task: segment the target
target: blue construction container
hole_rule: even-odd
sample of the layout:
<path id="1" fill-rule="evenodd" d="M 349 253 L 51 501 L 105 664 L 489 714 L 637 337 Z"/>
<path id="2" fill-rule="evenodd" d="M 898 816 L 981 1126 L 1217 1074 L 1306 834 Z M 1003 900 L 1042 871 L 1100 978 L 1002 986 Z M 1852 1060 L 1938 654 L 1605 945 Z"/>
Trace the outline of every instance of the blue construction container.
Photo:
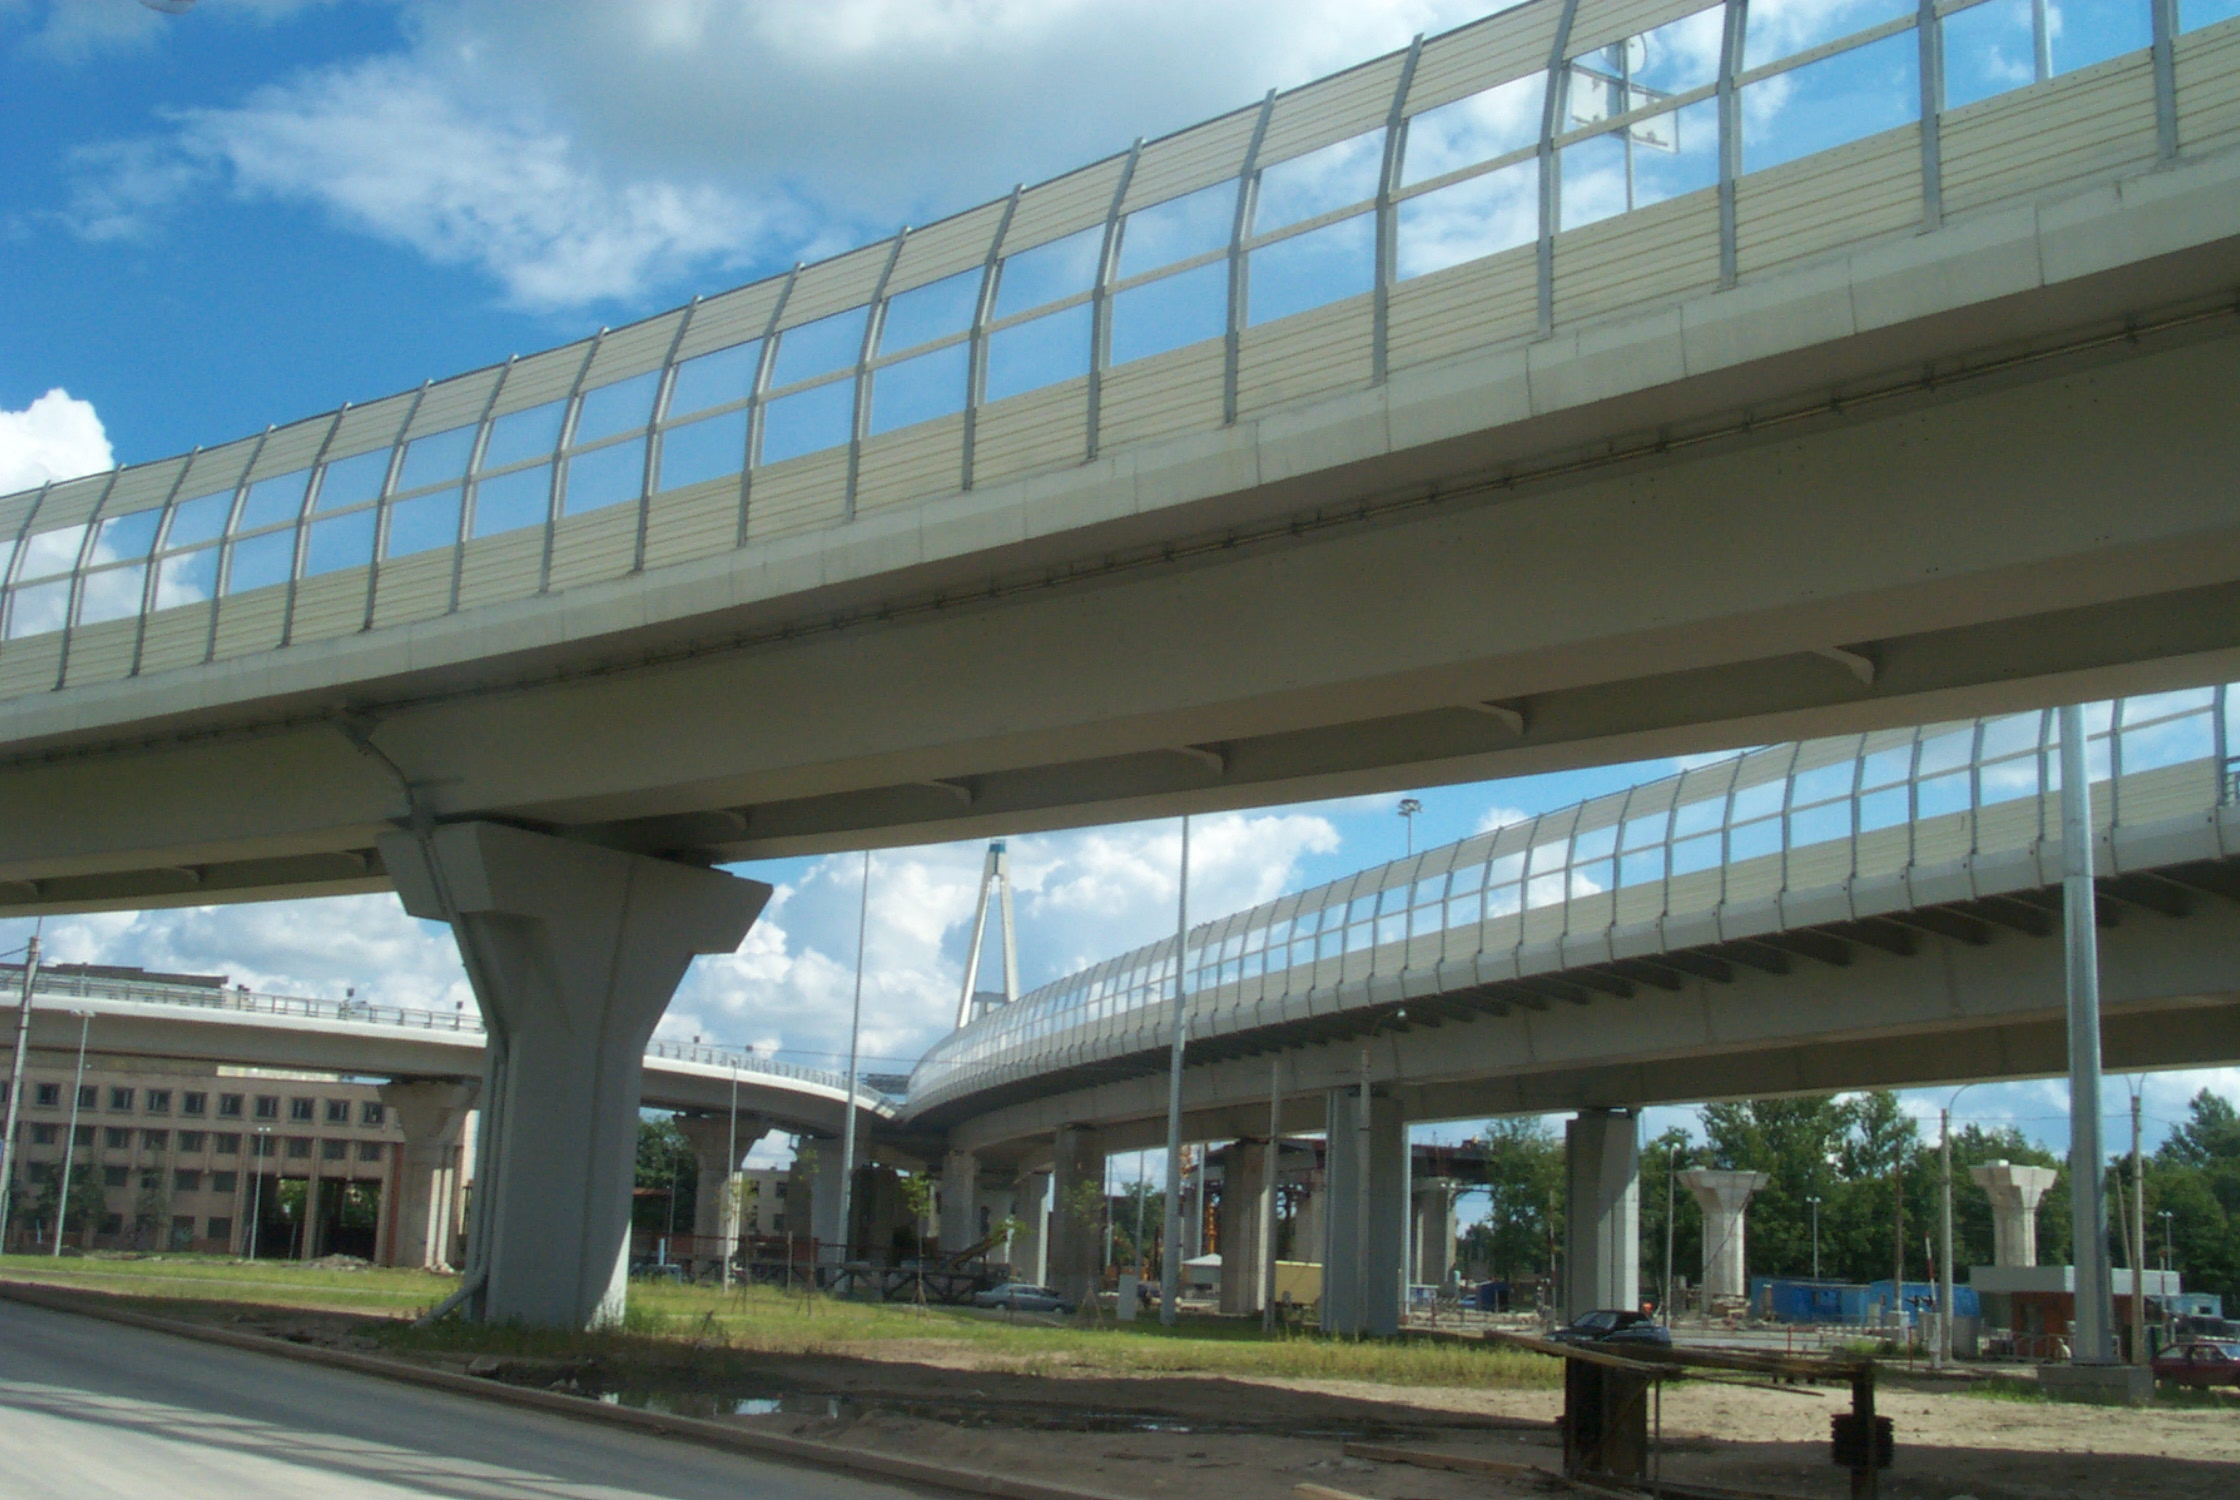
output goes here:
<path id="1" fill-rule="evenodd" d="M 1861 1284 L 1801 1278 L 1752 1277 L 1750 1287 L 1752 1310 L 1782 1323 L 1864 1325 L 1880 1316 L 1890 1301 L 1890 1280 Z M 1905 1309 L 1909 1316 L 1935 1304 L 1936 1288 L 1932 1282 L 1908 1282 L 1904 1284 Z M 1976 1317 L 1980 1312 L 1976 1291 L 1964 1284 L 1955 1286 L 1955 1310 L 1959 1317 Z"/>

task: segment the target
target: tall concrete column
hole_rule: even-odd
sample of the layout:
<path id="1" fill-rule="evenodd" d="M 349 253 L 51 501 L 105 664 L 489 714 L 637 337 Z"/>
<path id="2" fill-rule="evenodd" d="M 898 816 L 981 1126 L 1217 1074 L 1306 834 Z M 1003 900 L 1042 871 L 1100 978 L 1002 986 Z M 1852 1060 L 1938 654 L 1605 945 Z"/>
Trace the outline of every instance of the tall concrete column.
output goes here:
<path id="1" fill-rule="evenodd" d="M 1595 1109 L 1583 1111 L 1566 1124 L 1566 1248 L 1562 1288 L 1564 1317 L 1572 1319 L 1597 1309 L 1639 1306 L 1639 1188 L 1636 1115 L 1629 1111 Z"/>
<path id="2" fill-rule="evenodd" d="M 952 1258 L 974 1245 L 982 1236 L 978 1226 L 978 1158 L 972 1151 L 952 1150 L 944 1155 L 940 1175 L 938 1244 L 943 1256 Z"/>
<path id="3" fill-rule="evenodd" d="M 821 1266 L 837 1266 L 850 1258 L 845 1229 L 841 1222 L 842 1202 L 841 1143 L 837 1138 L 815 1138 L 812 1147 L 814 1157 L 809 1216 L 810 1232 L 816 1244 L 816 1263 Z"/>
<path id="4" fill-rule="evenodd" d="M 1266 1269 L 1260 1253 L 1262 1197 L 1267 1175 L 1276 1166 L 1277 1154 L 1266 1142 L 1236 1140 L 1228 1148 L 1218 1211 L 1218 1240 L 1221 1254 L 1220 1309 L 1224 1314 L 1249 1314 L 1261 1311 L 1266 1297 Z"/>
<path id="5" fill-rule="evenodd" d="M 1021 1170 L 1015 1178 L 1011 1198 L 1010 1216 L 1019 1222 L 1020 1227 L 1012 1242 L 1010 1253 L 1013 1279 L 1034 1284 L 1047 1284 L 1046 1246 L 1048 1225 L 1047 1195 L 1052 1174 L 1047 1170 Z"/>
<path id="6" fill-rule="evenodd" d="M 1679 1183 L 1691 1192 L 1702 1211 L 1703 1290 L 1707 1300 L 1748 1295 L 1745 1237 L 1745 1214 L 1749 1198 L 1771 1180 L 1766 1173 L 1691 1168 L 1679 1174 Z"/>
<path id="7" fill-rule="evenodd" d="M 321 1253 L 318 1244 L 321 1219 L 321 1179 L 319 1173 L 318 1147 L 315 1141 L 313 1149 L 314 1154 L 306 1169 L 306 1183 L 297 1243 L 297 1259 L 304 1261 L 315 1259 Z"/>
<path id="8" fill-rule="evenodd" d="M 728 1115 L 676 1116 L 676 1124 L 694 1151 L 697 1169 L 692 1270 L 697 1275 L 707 1268 L 720 1269 L 723 1259 L 737 1250 L 741 1207 L 737 1190 L 737 1160 L 727 1160 L 735 1146 L 740 1157 L 765 1131 L 762 1121 L 741 1117 L 734 1132 L 732 1119 Z"/>
<path id="9" fill-rule="evenodd" d="M 2057 1174 L 2051 1167 L 2017 1166 L 2001 1160 L 1973 1166 L 1968 1170 L 1972 1180 L 1985 1190 L 1992 1206 L 1995 1266 L 2031 1267 L 2037 1265 L 2036 1212 L 2044 1193 L 2054 1184 Z"/>
<path id="10" fill-rule="evenodd" d="M 1312 1169 L 1293 1202 L 1293 1235 L 1289 1259 L 1300 1262 L 1320 1263 L 1326 1252 L 1325 1220 L 1328 1194 L 1326 1169 Z"/>
<path id="11" fill-rule="evenodd" d="M 1412 1183 L 1414 1218 L 1413 1232 L 1415 1264 L 1412 1278 L 1420 1284 L 1441 1285 L 1448 1279 L 1453 1269 L 1456 1240 L 1456 1200 L 1460 1184 L 1449 1178 L 1429 1178 Z"/>
<path id="12" fill-rule="evenodd" d="M 1066 1299 L 1080 1305 L 1092 1297 L 1100 1286 L 1105 1207 L 1104 1196 L 1106 1157 L 1100 1132 L 1086 1126 L 1065 1126 L 1056 1131 L 1048 1273 L 1050 1284 Z"/>
<path id="13" fill-rule="evenodd" d="M 381 836 L 379 848 L 408 913 L 451 922 L 489 1034 L 483 1147 L 470 1245 L 471 1273 L 482 1278 L 476 1311 L 486 1320 L 581 1328 L 618 1321 L 623 1310 L 643 1049 L 695 954 L 733 952 L 770 896 L 770 886 L 699 868 L 477 821 L 438 828 L 425 840 L 404 831 Z"/>
<path id="14" fill-rule="evenodd" d="M 1375 1336 L 1396 1335 L 1400 1323 L 1408 1225 L 1408 1154 L 1405 1125 L 1397 1101 L 1372 1092 L 1366 1130 L 1362 1128 L 1359 1087 L 1331 1089 L 1327 1097 L 1327 1201 L 1323 1215 L 1324 1251 L 1322 1327 L 1325 1332 Z"/>
<path id="15" fill-rule="evenodd" d="M 413 1081 L 382 1084 L 378 1091 L 386 1112 L 395 1120 L 404 1138 L 399 1147 L 394 1192 L 384 1195 L 383 1224 L 378 1240 L 385 1264 L 441 1271 L 451 1270 L 450 1255 L 459 1227 L 457 1215 L 462 1181 L 461 1158 L 463 1129 L 478 1090 L 476 1084 L 447 1081 Z"/>

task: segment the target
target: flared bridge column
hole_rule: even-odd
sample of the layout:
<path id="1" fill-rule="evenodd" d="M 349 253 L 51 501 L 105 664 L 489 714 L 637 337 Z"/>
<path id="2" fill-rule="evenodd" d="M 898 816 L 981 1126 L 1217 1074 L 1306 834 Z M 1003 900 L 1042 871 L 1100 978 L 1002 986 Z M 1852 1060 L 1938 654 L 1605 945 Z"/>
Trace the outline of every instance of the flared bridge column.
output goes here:
<path id="1" fill-rule="evenodd" d="M 761 1120 L 743 1116 L 735 1124 L 729 1115 L 679 1115 L 674 1122 L 694 1152 L 697 1171 L 691 1271 L 696 1276 L 721 1268 L 722 1262 L 737 1251 L 741 1219 L 738 1161 L 726 1159 L 735 1151 L 741 1158 L 767 1131 Z"/>
<path id="2" fill-rule="evenodd" d="M 481 1280 L 477 1311 L 487 1320 L 582 1328 L 620 1320 L 626 1283 L 629 1215 L 644 1046 L 695 954 L 733 952 L 769 898 L 770 886 L 705 869 L 477 821 L 444 826 L 425 839 L 403 831 L 381 837 L 380 851 L 409 914 L 451 923 L 490 1037 L 468 1274 Z"/>
<path id="3" fill-rule="evenodd" d="M 477 1093 L 476 1084 L 444 1081 L 408 1081 L 379 1085 L 379 1097 L 403 1134 L 393 1192 L 385 1197 L 380 1236 L 381 1264 L 448 1272 L 459 1224 L 457 1214 L 462 1177 L 461 1146 L 464 1125 Z"/>
<path id="4" fill-rule="evenodd" d="M 1702 1212 L 1703 1287 L 1706 1311 L 1716 1300 L 1747 1296 L 1746 1211 L 1750 1198 L 1770 1181 L 1769 1174 L 1737 1170 L 1691 1169 L 1679 1173 L 1679 1183 L 1694 1195 Z"/>

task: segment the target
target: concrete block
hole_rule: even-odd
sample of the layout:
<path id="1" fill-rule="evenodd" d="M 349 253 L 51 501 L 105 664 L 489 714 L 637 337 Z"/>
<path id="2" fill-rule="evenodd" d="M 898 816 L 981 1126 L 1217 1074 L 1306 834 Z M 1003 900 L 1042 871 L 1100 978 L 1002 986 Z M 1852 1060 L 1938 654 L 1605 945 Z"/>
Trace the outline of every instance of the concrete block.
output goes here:
<path id="1" fill-rule="evenodd" d="M 1850 257 L 1849 274 L 1854 322 L 1860 332 L 1911 321 L 1975 303 L 2034 289 L 2042 282 L 2037 216 L 2033 205 L 2023 205 L 1956 221 L 1933 233 L 1887 240 L 1864 248 Z"/>
<path id="2" fill-rule="evenodd" d="M 1594 324 L 1529 347 L 1527 354 L 1532 407 L 1536 414 L 1562 410 L 1680 380 L 1688 373 L 1681 308 L 1663 308 L 1643 315 Z"/>
<path id="3" fill-rule="evenodd" d="M 1136 505 L 1141 512 L 1248 489 L 1259 483 L 1258 425 L 1241 423 L 1235 426 L 1168 440 L 1136 450 L 1133 455 Z"/>
<path id="4" fill-rule="evenodd" d="M 2240 235 L 2240 159 L 2226 153 L 2143 173 L 2045 205 L 2039 212 L 2040 256 L 2047 285 L 2123 266 L 2139 260 Z"/>
<path id="5" fill-rule="evenodd" d="M 2143 1407 L 2151 1404 L 2154 1383 L 2151 1369 L 2143 1366 L 2113 1365 L 2051 1364 L 2038 1368 L 2038 1385 L 2051 1399 L 2073 1403 Z"/>
<path id="6" fill-rule="evenodd" d="M 1686 374 L 1703 374 L 1851 335 L 1857 330 L 1848 263 L 1824 262 L 1782 272 L 1769 278 L 1691 299 L 1680 306 Z"/>
<path id="7" fill-rule="evenodd" d="M 1386 387 L 1387 429 L 1394 452 L 1453 437 L 1468 435 L 1524 420 L 1532 414 L 1528 351 L 1520 346 L 1393 373 Z"/>
<path id="8" fill-rule="evenodd" d="M 1375 388 L 1317 401 L 1311 405 L 1267 414 L 1258 419 L 1258 461 L 1260 482 L 1271 482 L 1318 472 L 1385 454 L 1391 450 L 1385 389 Z"/>

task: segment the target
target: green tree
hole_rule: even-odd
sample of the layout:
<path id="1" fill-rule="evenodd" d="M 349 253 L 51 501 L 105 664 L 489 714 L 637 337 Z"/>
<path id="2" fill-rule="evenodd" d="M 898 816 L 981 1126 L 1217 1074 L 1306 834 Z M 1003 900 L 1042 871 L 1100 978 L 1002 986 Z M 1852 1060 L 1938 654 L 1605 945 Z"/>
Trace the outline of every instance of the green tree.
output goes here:
<path id="1" fill-rule="evenodd" d="M 1711 1104 L 1701 1110 L 1710 1164 L 1720 1168 L 1763 1172 L 1769 1179 L 1750 1205 L 1747 1245 L 1751 1273 L 1804 1277 L 1813 1271 L 1811 1198 L 1820 1198 L 1823 1215 L 1838 1197 L 1843 1178 L 1838 1166 L 1855 1126 L 1854 1111 L 1829 1095 Z M 1828 1269 L 1824 1242 L 1821 1268 Z"/>
<path id="2" fill-rule="evenodd" d="M 2145 1188 L 2148 1223 L 2148 1264 L 2160 1266 L 2165 1234 L 2161 1213 L 2170 1212 L 2166 1238 L 2174 1254 L 2172 1264 L 2189 1290 L 2219 1293 L 2225 1298 L 2228 1317 L 2240 1304 L 2240 1115 L 2231 1102 L 2204 1089 L 2190 1102 L 2188 1118 L 2176 1127 L 2149 1164 Z"/>
<path id="3" fill-rule="evenodd" d="M 71 1168 L 70 1201 L 64 1232 L 79 1244 L 86 1228 L 98 1228 L 107 1211 L 107 1193 L 98 1167 L 82 1158 Z M 37 1184 L 37 1194 L 18 1193 L 11 1196 L 11 1217 L 20 1224 L 27 1220 L 43 1224 L 51 1235 L 62 1187 L 60 1161 L 46 1165 L 46 1174 Z"/>
<path id="4" fill-rule="evenodd" d="M 697 1157 L 672 1116 L 660 1115 L 652 1118 L 641 1117 L 638 1132 L 632 1218 L 633 1227 L 659 1233 L 690 1233 L 696 1218 Z"/>
<path id="5" fill-rule="evenodd" d="M 1694 1282 L 1701 1272 L 1701 1212 L 1692 1195 L 1673 1180 L 1676 1174 L 1701 1164 L 1701 1152 L 1683 1129 L 1671 1128 L 1642 1146 L 1640 1161 L 1640 1284 L 1645 1298 L 1664 1301 L 1667 1211 L 1670 1204 L 1672 1237 L 1670 1265 L 1675 1278 Z"/>
<path id="6" fill-rule="evenodd" d="M 1461 1236 L 1464 1260 L 1485 1262 L 1494 1279 L 1516 1281 L 1548 1273 L 1554 1246 L 1560 1243 L 1563 1228 L 1564 1144 L 1538 1117 L 1514 1117 L 1488 1121 L 1477 1142 L 1485 1149 L 1488 1207 L 1485 1216 Z"/>

